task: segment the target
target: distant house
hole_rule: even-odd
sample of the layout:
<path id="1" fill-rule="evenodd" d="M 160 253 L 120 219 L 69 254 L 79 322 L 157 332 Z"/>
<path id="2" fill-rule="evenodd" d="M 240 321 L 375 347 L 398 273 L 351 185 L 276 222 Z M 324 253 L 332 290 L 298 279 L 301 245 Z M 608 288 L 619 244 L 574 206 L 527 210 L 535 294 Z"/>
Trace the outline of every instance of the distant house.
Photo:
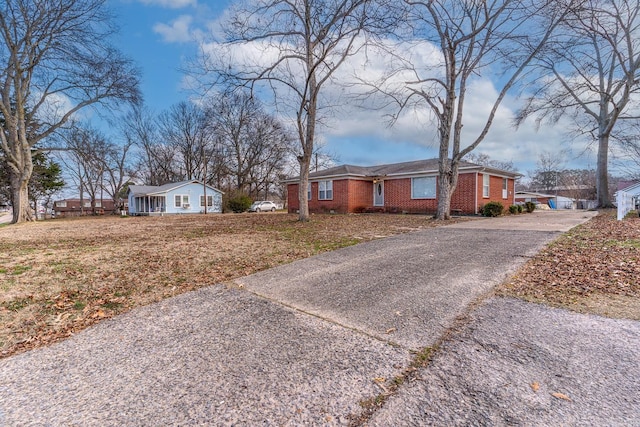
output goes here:
<path id="1" fill-rule="evenodd" d="M 438 159 L 416 161 L 365 167 L 349 165 L 343 165 L 310 174 L 307 192 L 310 212 L 325 212 L 348 213 L 361 212 L 420 213 L 435 213 L 437 209 Z M 484 205 L 491 201 L 501 202 L 506 208 L 515 202 L 515 180 L 520 174 L 461 161 L 457 188 L 452 195 L 451 204 L 451 211 L 455 213 L 478 214 Z M 293 178 L 286 181 L 288 185 L 288 211 L 293 214 L 299 209 L 298 192 L 298 178 Z"/>
<path id="2" fill-rule="evenodd" d="M 83 199 L 82 201 L 78 198 L 68 198 L 70 199 L 59 200 L 54 202 L 53 209 L 56 217 L 66 217 L 86 215 L 104 215 L 113 214 L 115 209 L 114 201 L 110 199 L 96 200 L 93 207 L 90 199 Z"/>
<path id="3" fill-rule="evenodd" d="M 157 186 L 147 186 L 131 185 L 128 189 L 128 214 L 135 215 L 176 214 L 199 213 L 205 213 L 205 197 L 206 199 L 206 213 L 222 213 L 222 191 L 196 180 L 191 180 Z"/>
<path id="4" fill-rule="evenodd" d="M 572 198 L 541 193 L 524 191 L 516 192 L 515 199 L 516 203 L 535 202 L 548 205 L 553 208 L 562 209 L 576 209 L 576 201 Z"/>
<path id="5" fill-rule="evenodd" d="M 634 206 L 636 209 L 640 208 L 640 182 L 626 182 L 625 185 L 619 185 L 619 187 L 623 187 L 618 189 L 614 195 L 614 199 L 617 200 L 618 192 L 623 192 L 633 197 L 634 201 Z"/>

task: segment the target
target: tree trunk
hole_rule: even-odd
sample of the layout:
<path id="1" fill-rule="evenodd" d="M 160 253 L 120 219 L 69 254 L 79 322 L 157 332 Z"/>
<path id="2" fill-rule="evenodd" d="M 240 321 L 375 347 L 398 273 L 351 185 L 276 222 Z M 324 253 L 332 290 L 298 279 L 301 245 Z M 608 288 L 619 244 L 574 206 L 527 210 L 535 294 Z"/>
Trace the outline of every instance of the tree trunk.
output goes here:
<path id="1" fill-rule="evenodd" d="M 449 220 L 450 216 L 451 192 L 449 179 L 449 175 L 445 174 L 439 174 L 438 179 L 438 188 L 437 195 L 438 199 L 437 204 L 437 212 L 435 218 L 438 220 Z"/>
<path id="2" fill-rule="evenodd" d="M 309 181 L 308 177 L 309 173 L 311 160 L 311 156 L 304 155 L 299 158 L 300 168 L 299 190 L 298 194 L 299 204 L 299 221 L 304 222 L 309 221 L 309 211 L 307 190 Z"/>
<path id="3" fill-rule="evenodd" d="M 449 220 L 450 218 L 451 203 L 452 195 L 457 186 L 458 174 L 458 162 L 447 157 L 444 161 L 440 160 L 437 188 L 437 211 L 435 217 L 438 220 Z"/>
<path id="4" fill-rule="evenodd" d="M 28 185 L 31 174 L 31 163 L 29 162 L 29 164 L 22 173 L 18 175 L 14 173 L 11 174 L 13 201 L 13 215 L 12 222 L 13 224 L 26 221 L 33 221 L 34 219 L 29 202 Z"/>
<path id="5" fill-rule="evenodd" d="M 600 135 L 599 139 L 597 159 L 597 169 L 596 184 L 598 207 L 603 208 L 609 208 L 613 207 L 609 194 L 608 177 L 608 159 L 609 135 Z"/>

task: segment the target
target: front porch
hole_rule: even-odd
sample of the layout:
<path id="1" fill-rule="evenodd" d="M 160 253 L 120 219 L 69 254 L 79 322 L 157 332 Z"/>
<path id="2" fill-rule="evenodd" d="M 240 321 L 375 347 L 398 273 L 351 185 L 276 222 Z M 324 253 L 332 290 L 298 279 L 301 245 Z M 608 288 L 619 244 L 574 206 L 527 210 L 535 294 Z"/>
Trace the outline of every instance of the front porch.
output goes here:
<path id="1" fill-rule="evenodd" d="M 147 215 L 152 216 L 157 215 L 161 215 L 166 212 L 166 196 L 135 196 L 134 199 L 135 210 L 133 212 L 134 215 Z"/>

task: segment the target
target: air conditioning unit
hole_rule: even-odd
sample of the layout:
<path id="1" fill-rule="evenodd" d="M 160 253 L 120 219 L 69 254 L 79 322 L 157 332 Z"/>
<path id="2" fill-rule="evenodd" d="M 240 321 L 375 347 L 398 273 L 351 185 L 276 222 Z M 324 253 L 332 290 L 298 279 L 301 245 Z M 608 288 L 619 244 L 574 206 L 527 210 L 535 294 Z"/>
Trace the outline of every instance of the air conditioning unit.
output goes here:
<path id="1" fill-rule="evenodd" d="M 190 208 L 190 204 L 184 204 L 182 205 L 183 209 L 188 209 Z"/>

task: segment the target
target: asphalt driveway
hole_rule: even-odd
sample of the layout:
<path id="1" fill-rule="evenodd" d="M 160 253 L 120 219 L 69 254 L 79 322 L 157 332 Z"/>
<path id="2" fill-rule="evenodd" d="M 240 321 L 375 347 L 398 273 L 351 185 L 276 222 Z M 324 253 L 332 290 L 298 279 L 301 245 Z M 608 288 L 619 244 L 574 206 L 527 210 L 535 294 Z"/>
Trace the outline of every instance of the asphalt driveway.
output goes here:
<path id="1" fill-rule="evenodd" d="M 409 366 L 414 350 L 433 345 L 460 315 L 559 233 L 588 219 L 589 214 L 578 212 L 542 212 L 503 219 L 482 220 L 407 234 L 350 247 L 252 275 L 231 284 L 213 286 L 133 311 L 95 326 L 63 342 L 0 361 L 0 424 L 12 425 L 345 425 L 359 417 L 364 402 L 384 390 L 384 384 Z M 592 333 L 582 325 L 589 316 L 572 315 L 566 318 L 565 312 L 505 299 L 491 299 L 477 311 L 469 314 L 473 320 L 459 337 L 460 348 L 448 343 L 421 376 L 418 386 L 407 385 L 370 420 L 377 425 L 424 425 L 429 419 L 435 424 L 510 424 L 532 419 L 526 408 L 503 416 L 499 408 L 512 406 L 521 395 L 495 392 L 500 382 L 483 384 L 489 398 L 477 399 L 479 387 L 466 388 L 467 369 L 488 377 L 530 366 L 527 362 L 514 365 L 513 358 L 483 357 L 476 360 L 475 332 L 485 334 L 481 349 L 495 349 L 500 357 L 503 343 L 491 343 L 491 336 L 535 336 L 537 328 L 563 321 L 569 336 Z M 625 392 L 637 391 L 636 380 L 623 381 L 601 367 L 600 353 L 589 350 L 612 342 L 581 340 L 581 347 L 558 341 L 551 332 L 537 340 L 522 338 L 553 353 L 560 344 L 570 355 L 579 350 L 585 357 L 567 370 L 585 384 L 596 376 L 601 391 L 608 387 L 615 393 L 622 383 Z M 624 359 L 623 365 L 611 358 L 610 369 L 622 366 L 634 373 L 640 363 L 634 349 L 640 332 L 637 322 L 601 321 L 607 327 L 598 336 L 623 336 L 625 340 L 615 354 Z M 457 384 L 443 382 L 438 395 L 424 388 L 424 378 L 445 377 L 449 365 L 460 371 Z M 594 409 L 593 400 L 579 400 L 564 388 L 575 411 L 589 413 L 592 421 L 607 421 Z M 542 374 L 517 381 L 520 387 L 536 381 L 553 391 L 557 388 Z M 610 399 L 608 406 L 629 418 L 639 411 Z M 558 419 L 566 408 L 552 405 L 535 407 L 541 413 L 553 413 Z M 491 396 L 499 398 L 498 410 L 476 402 L 492 401 Z M 539 324 L 525 325 L 529 308 Z M 540 358 L 536 369 L 545 372 L 546 359 Z M 590 366 L 589 372 L 572 372 L 577 366 Z M 482 320 L 491 318 L 496 310 L 495 322 Z M 422 417 L 432 411 L 436 418 Z"/>

